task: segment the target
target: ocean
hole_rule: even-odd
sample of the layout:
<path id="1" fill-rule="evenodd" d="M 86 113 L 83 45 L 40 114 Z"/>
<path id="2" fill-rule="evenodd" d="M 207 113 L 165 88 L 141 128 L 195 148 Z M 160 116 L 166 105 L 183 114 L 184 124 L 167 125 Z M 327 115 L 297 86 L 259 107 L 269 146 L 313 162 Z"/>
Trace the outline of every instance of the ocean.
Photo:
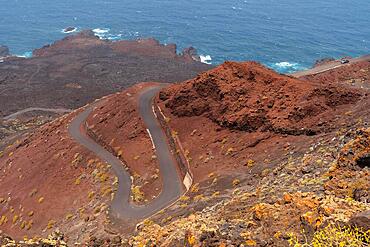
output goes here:
<path id="1" fill-rule="evenodd" d="M 370 53 L 370 0 L 310 0 L 191 0 L 66 0 L 60 1 L 38 0 L 0 0 L 0 43 L 9 47 L 12 53 L 22 56 L 31 56 L 33 50 L 70 34 L 63 33 L 63 29 L 70 26 L 76 27 L 77 31 L 85 29 L 92 29 L 102 38 L 113 40 L 153 37 L 164 43 L 177 43 L 179 50 L 189 46 L 195 47 L 201 55 L 203 62 L 217 64 L 227 60 L 256 60 L 282 73 L 287 73 L 311 67 L 318 58 L 330 57 L 357 56 Z"/>

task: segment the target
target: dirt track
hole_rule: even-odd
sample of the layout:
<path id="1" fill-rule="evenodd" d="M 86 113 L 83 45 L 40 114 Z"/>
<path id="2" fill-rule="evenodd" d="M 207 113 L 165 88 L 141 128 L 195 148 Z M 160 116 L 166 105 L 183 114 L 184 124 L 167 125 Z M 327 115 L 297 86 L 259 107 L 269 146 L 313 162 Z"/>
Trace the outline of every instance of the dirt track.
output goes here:
<path id="1" fill-rule="evenodd" d="M 49 112 L 56 113 L 67 113 L 72 111 L 68 109 L 59 108 L 61 109 L 44 108 L 32 107 L 31 108 L 27 108 L 16 112 L 5 117 L 2 118 L 5 120 L 7 120 L 16 118 L 18 116 L 28 112 L 37 111 Z"/>

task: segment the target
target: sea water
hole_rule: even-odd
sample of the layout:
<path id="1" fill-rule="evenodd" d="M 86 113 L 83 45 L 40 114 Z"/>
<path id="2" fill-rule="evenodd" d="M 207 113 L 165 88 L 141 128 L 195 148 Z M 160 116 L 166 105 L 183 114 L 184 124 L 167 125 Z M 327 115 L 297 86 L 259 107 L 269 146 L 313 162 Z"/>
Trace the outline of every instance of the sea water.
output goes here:
<path id="1" fill-rule="evenodd" d="M 79 30 L 92 29 L 100 38 L 114 40 L 153 37 L 165 44 L 177 43 L 179 50 L 189 46 L 195 47 L 205 63 L 219 64 L 226 60 L 256 60 L 282 73 L 286 73 L 309 68 L 317 59 L 328 57 L 358 56 L 370 52 L 370 0 L 252 0 L 82 0 L 66 0 L 60 1 L 38 0 L 0 0 L 0 44 L 7 45 L 13 54 L 29 57 L 33 49 L 38 48 Z M 71 26 L 77 29 L 65 34 L 63 29 Z"/>

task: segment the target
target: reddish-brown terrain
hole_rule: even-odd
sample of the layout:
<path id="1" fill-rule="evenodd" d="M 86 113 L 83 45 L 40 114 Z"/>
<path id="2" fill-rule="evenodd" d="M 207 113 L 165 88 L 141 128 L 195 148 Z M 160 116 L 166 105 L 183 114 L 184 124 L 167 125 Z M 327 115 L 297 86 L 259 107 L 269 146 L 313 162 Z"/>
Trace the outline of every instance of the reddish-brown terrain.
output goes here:
<path id="1" fill-rule="evenodd" d="M 304 82 L 281 75 L 267 69 L 261 65 L 253 62 L 245 63 L 240 63 L 227 62 L 220 67 L 203 74 L 193 80 L 186 83 L 173 86 L 161 93 L 160 98 L 165 101 L 165 106 L 170 109 L 172 114 L 181 117 L 204 116 L 221 126 L 249 132 L 259 130 L 263 132 L 267 131 L 279 134 L 300 135 L 300 134 L 311 135 L 330 130 L 331 125 L 336 123 L 332 119 L 346 110 L 346 106 L 356 103 L 364 93 L 337 87 L 333 85 L 322 85 L 309 82 Z"/>
<path id="2" fill-rule="evenodd" d="M 282 159 L 291 151 L 298 151 L 307 144 L 317 140 L 317 135 L 326 133 L 346 125 L 353 121 L 353 117 L 344 114 L 352 109 L 354 105 L 365 97 L 368 104 L 366 92 L 347 88 L 302 81 L 278 74 L 256 63 L 238 63 L 228 62 L 213 70 L 204 73 L 192 80 L 168 87 L 160 93 L 158 102 L 165 114 L 170 119 L 169 124 L 177 133 L 184 146 L 188 150 L 193 166 L 195 177 L 206 178 L 208 173 L 232 171 L 239 168 L 249 171 L 252 166 L 252 172 L 260 172 Z M 255 165 L 258 160 L 261 164 Z"/>
<path id="3" fill-rule="evenodd" d="M 34 131 L 22 135 L 13 143 L 0 152 L 0 185 L 2 189 L 0 193 L 0 229 L 15 238 L 20 239 L 24 236 L 44 236 L 57 230 L 67 235 L 66 241 L 70 243 L 87 241 L 90 236 L 112 236 L 116 231 L 106 216 L 108 212 L 108 207 L 117 186 L 117 181 L 110 169 L 110 165 L 102 161 L 74 140 L 68 131 L 68 127 L 77 114 L 85 109 L 80 109 L 46 124 Z M 143 90 L 159 83 L 140 83 L 122 92 L 105 97 L 95 103 L 95 107 L 87 121 L 84 133 L 121 159 L 125 165 L 121 169 L 128 169 L 133 178 L 133 186 L 140 189 L 135 193 L 143 193 L 143 197 L 133 198 L 136 204 L 146 204 L 161 192 L 162 185 L 157 162 L 150 138 L 144 125 L 138 110 L 138 98 Z"/>
<path id="4" fill-rule="evenodd" d="M 368 82 L 370 79 L 370 61 L 364 61 L 353 64 L 334 69 L 320 74 L 306 76 L 301 79 L 303 79 L 311 81 L 315 81 L 321 83 L 341 83 L 360 88 L 369 88 Z"/>
<path id="5" fill-rule="evenodd" d="M 236 63 L 227 62 L 214 69 L 203 73 L 193 79 L 166 87 L 155 98 L 155 105 L 159 107 L 164 116 L 164 126 L 181 144 L 176 153 L 180 153 L 188 160 L 195 181 L 189 191 L 174 204 L 138 225 L 137 232 L 130 234 L 117 232 L 100 212 L 108 204 L 115 187 L 114 178 L 109 174 L 108 165 L 100 163 L 94 156 L 72 140 L 67 131 L 68 124 L 77 113 L 72 113 L 44 126 L 5 150 L 0 159 L 0 181 L 2 201 L 0 215 L 6 215 L 8 220 L 0 229 L 17 237 L 24 235 L 45 235 L 59 228 L 69 239 L 69 243 L 76 241 L 88 242 L 90 246 L 108 245 L 139 246 L 149 245 L 172 246 L 286 246 L 308 242 L 321 236 L 337 234 L 341 229 L 327 227 L 330 223 L 362 226 L 367 231 L 366 216 L 369 209 L 369 130 L 367 125 L 370 116 L 369 73 L 365 64 L 356 64 L 302 79 L 281 75 L 255 62 Z M 138 112 L 138 98 L 142 89 L 154 84 L 140 84 L 128 90 L 101 99 L 87 120 L 88 134 L 125 162 L 131 174 L 138 173 L 140 184 L 148 196 L 161 189 L 160 178 L 152 179 L 157 167 L 150 140 Z M 362 88 L 345 82 L 348 78 L 355 79 L 361 78 Z M 34 221 L 31 229 L 22 228 L 23 221 L 26 228 L 30 217 Z M 46 232 L 41 231 L 48 226 L 49 220 L 55 220 Z M 25 214 L 30 210 L 34 211 L 31 217 Z M 347 76 L 341 73 L 341 69 L 346 69 Z M 38 193 L 31 193 L 35 187 Z M 45 198 L 39 203 L 40 196 Z M 81 215 L 81 206 L 85 209 Z"/>
<path id="6" fill-rule="evenodd" d="M 370 100 L 367 88 L 370 82 L 363 79 L 363 89 L 329 80 L 301 80 L 278 74 L 254 62 L 240 63 L 229 62 L 184 83 L 169 86 L 158 95 L 157 102 L 167 119 L 169 125 L 181 142 L 195 178 L 195 183 L 187 196 L 165 213 L 168 218 L 155 217 L 154 222 L 148 223 L 134 239 L 132 243 L 149 243 L 146 239 L 151 238 L 154 242 L 170 246 L 180 246 L 183 240 L 191 246 L 225 246 L 243 244 L 247 246 L 287 246 L 311 241 L 317 231 L 317 238 L 340 233 L 337 228 L 324 228 L 328 224 L 357 224 L 368 229 L 370 220 L 363 215 L 368 215 L 370 183 L 368 179 L 369 171 L 368 129 L 366 129 L 370 114 Z M 356 78 L 359 64 L 355 64 L 352 71 L 346 67 L 349 77 Z"/>
<path id="7" fill-rule="evenodd" d="M 0 165 L 1 170 L 0 179 L 1 188 L 0 201 L 1 229 L 15 237 L 42 235 L 58 228 L 69 233 L 76 238 L 82 237 L 83 232 L 75 230 L 80 228 L 80 224 L 88 222 L 93 225 L 97 222 L 101 225 L 104 221 L 104 213 L 109 203 L 114 180 L 110 173 L 107 165 L 95 158 L 94 154 L 88 152 L 74 142 L 68 134 L 67 128 L 70 120 L 75 116 L 74 112 L 70 115 L 60 118 L 43 126 L 33 133 L 26 135 L 1 152 Z"/>

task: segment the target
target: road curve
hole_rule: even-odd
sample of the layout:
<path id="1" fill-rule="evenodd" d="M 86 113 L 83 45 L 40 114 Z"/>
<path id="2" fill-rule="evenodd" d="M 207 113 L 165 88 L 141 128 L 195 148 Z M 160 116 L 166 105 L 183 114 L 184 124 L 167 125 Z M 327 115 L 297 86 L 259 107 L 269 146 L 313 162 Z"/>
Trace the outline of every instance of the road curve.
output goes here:
<path id="1" fill-rule="evenodd" d="M 61 108 L 45 108 L 33 107 L 29 107 L 31 108 L 27 108 L 14 113 L 7 116 L 3 117 L 4 120 L 8 120 L 13 119 L 20 115 L 28 112 L 37 111 L 49 112 L 58 113 L 67 113 L 72 111 L 72 110 Z"/>
<path id="2" fill-rule="evenodd" d="M 111 211 L 112 215 L 120 219 L 127 220 L 138 220 L 146 218 L 154 214 L 174 202 L 182 195 L 183 189 L 183 185 L 176 168 L 177 164 L 171 152 L 166 140 L 166 136 L 161 127 L 152 110 L 152 104 L 153 98 L 161 88 L 160 86 L 155 86 L 144 90 L 139 97 L 139 108 L 140 114 L 146 126 L 149 130 L 152 136 L 154 144 L 156 148 L 156 155 L 159 162 L 159 167 L 163 183 L 162 191 L 160 195 L 150 203 L 144 206 L 140 206 L 133 204 L 130 198 L 131 189 L 131 181 L 130 174 L 124 168 L 124 166 L 120 160 L 97 143 L 85 134 L 83 127 L 87 118 L 93 110 L 93 106 L 88 107 L 74 118 L 69 127 L 69 134 L 80 144 L 97 155 L 101 159 L 111 165 L 114 173 L 118 178 L 118 189 L 112 202 L 111 207 Z"/>

